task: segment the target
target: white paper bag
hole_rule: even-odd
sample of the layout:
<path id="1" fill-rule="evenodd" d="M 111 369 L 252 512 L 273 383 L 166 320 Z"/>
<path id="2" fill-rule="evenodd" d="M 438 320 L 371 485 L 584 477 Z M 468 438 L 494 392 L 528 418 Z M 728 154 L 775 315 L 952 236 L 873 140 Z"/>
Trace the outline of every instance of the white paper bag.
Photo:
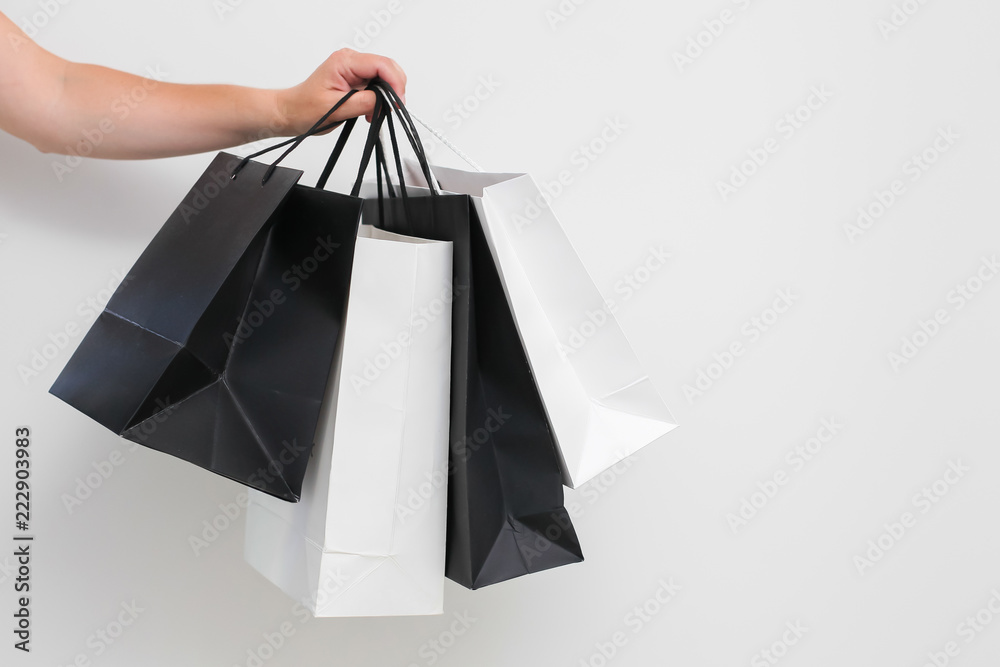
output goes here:
<path id="1" fill-rule="evenodd" d="M 432 171 L 444 191 L 470 195 L 487 232 L 489 246 L 502 276 L 504 288 L 560 450 L 565 484 L 574 489 L 676 427 L 674 419 L 646 374 L 620 326 L 535 182 L 528 174 L 491 174 L 436 167 Z M 407 161 L 407 183 L 426 185 L 418 166 Z"/>
<path id="2" fill-rule="evenodd" d="M 366 616 L 440 614 L 443 610 L 450 377 L 452 244 L 405 237 L 362 225 L 356 246 L 342 350 L 333 368 L 299 504 L 289 503 L 251 489 L 247 517 L 245 558 L 255 569 L 318 616 Z"/>

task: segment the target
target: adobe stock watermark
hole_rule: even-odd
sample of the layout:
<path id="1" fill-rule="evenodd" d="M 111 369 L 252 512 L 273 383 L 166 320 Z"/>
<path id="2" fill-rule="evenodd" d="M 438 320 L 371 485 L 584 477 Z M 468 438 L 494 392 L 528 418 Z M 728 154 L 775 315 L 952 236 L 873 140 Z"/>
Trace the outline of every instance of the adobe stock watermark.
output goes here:
<path id="1" fill-rule="evenodd" d="M 93 154 L 94 150 L 130 116 L 169 75 L 158 66 L 147 66 L 146 71 L 147 76 L 138 84 L 112 101 L 109 114 L 98 121 L 96 127 L 83 129 L 81 139 L 74 145 L 65 146 L 65 155 L 60 159 L 52 161 L 51 165 L 57 181 L 61 183 L 71 173 L 83 163 L 83 158 Z"/>
<path id="2" fill-rule="evenodd" d="M 859 574 L 863 576 L 905 537 L 917 524 L 920 518 L 926 515 L 942 501 L 956 485 L 962 481 L 971 470 L 960 458 L 948 462 L 948 466 L 938 479 L 925 486 L 911 497 L 910 502 L 911 509 L 905 510 L 882 525 L 882 531 L 874 538 L 868 541 L 865 549 L 853 557 L 852 561 Z"/>
<path id="3" fill-rule="evenodd" d="M 72 492 L 65 492 L 59 497 L 70 516 L 96 493 L 128 459 L 131 454 L 135 452 L 140 443 L 133 440 L 125 450 L 117 449 L 111 451 L 106 458 L 91 463 L 92 470 L 76 478 Z M 174 412 L 169 397 L 155 399 L 157 410 L 152 416 L 141 423 L 135 437 L 144 443 Z"/>
<path id="4" fill-rule="evenodd" d="M 570 158 L 570 163 L 575 166 L 578 173 L 583 173 L 607 151 L 609 147 L 620 139 L 629 125 L 618 116 L 607 118 L 602 129 L 588 141 L 579 145 Z"/>
<path id="5" fill-rule="evenodd" d="M 784 114 L 774 123 L 774 134 L 766 139 L 759 145 L 746 150 L 746 158 L 732 165 L 729 177 L 725 180 L 716 180 L 716 188 L 724 204 L 746 186 L 784 145 L 799 133 L 833 97 L 833 93 L 827 89 L 825 84 L 811 87 L 808 94 L 802 103 Z"/>
<path id="6" fill-rule="evenodd" d="M 235 168 L 239 164 L 239 160 L 231 160 L 221 169 L 208 173 L 209 180 L 203 184 L 195 186 L 189 196 L 185 198 L 178 207 L 177 211 L 181 216 L 186 224 L 190 224 L 201 213 L 208 208 L 209 204 L 216 198 L 234 181 L 233 172 Z"/>
<path id="7" fill-rule="evenodd" d="M 570 189 L 577 181 L 578 176 L 584 173 L 608 151 L 611 145 L 617 142 L 629 127 L 628 123 L 622 120 L 619 115 L 612 118 L 606 118 L 602 129 L 590 139 L 580 144 L 569 158 L 570 166 L 576 169 L 566 168 L 560 169 L 552 180 L 545 180 L 539 183 L 539 193 L 536 197 L 526 199 L 522 211 L 513 214 L 511 219 L 517 231 L 521 232 L 537 220 L 544 209 Z"/>
<path id="8" fill-rule="evenodd" d="M 954 638 L 947 641 L 939 648 L 926 652 L 926 660 L 921 667 L 947 667 L 961 654 L 962 648 L 971 644 L 989 628 L 996 619 L 1000 618 L 1000 591 L 997 586 L 989 591 L 989 596 L 980 607 L 968 615 L 956 625 L 954 632 Z"/>
<path id="9" fill-rule="evenodd" d="M 479 620 L 466 610 L 460 613 L 453 612 L 448 626 L 436 635 L 425 642 L 418 648 L 417 653 L 422 662 L 411 662 L 407 667 L 417 667 L 434 665 L 456 645 L 462 637 L 466 635 Z"/>
<path id="10" fill-rule="evenodd" d="M 555 32 L 561 24 L 566 23 L 571 17 L 575 15 L 579 8 L 588 2 L 588 0 L 559 0 L 558 4 L 545 10 L 544 16 L 552 32 Z"/>
<path id="11" fill-rule="evenodd" d="M 761 312 L 745 321 L 739 328 L 740 335 L 721 351 L 714 354 L 711 362 L 704 366 L 696 369 L 696 376 L 693 383 L 686 384 L 681 388 L 690 406 L 714 387 L 734 366 L 737 360 L 745 354 L 749 347 L 759 341 L 762 336 L 773 328 L 800 298 L 789 288 L 778 291 L 769 306 L 765 307 Z"/>
<path id="12" fill-rule="evenodd" d="M 844 426 L 836 416 L 822 419 L 814 434 L 803 442 L 798 443 L 787 452 L 783 459 L 784 463 L 762 481 L 758 481 L 756 485 L 757 489 L 741 499 L 736 509 L 726 514 L 725 519 L 733 534 L 737 534 L 751 522 L 788 484 L 791 479 L 811 462 L 842 432 Z"/>
<path id="13" fill-rule="evenodd" d="M 894 3 L 888 16 L 884 18 L 879 18 L 876 22 L 876 26 L 885 41 L 888 41 L 893 34 L 898 32 L 907 25 L 908 25 L 911 19 L 915 17 L 926 4 L 929 0 L 903 0 L 900 2 Z"/>
<path id="14" fill-rule="evenodd" d="M 396 504 L 395 513 L 400 525 L 404 524 L 412 517 L 421 512 L 435 495 L 446 493 L 449 474 L 451 470 L 450 466 L 445 470 L 435 470 L 425 473 L 425 480 L 415 487 L 411 487 L 400 499 Z"/>
<path id="15" fill-rule="evenodd" d="M 213 0 L 212 7 L 220 21 L 224 21 L 227 17 L 245 4 L 245 0 Z"/>
<path id="16" fill-rule="evenodd" d="M 751 657 L 750 663 L 751 667 L 770 667 L 777 664 L 787 656 L 792 647 L 796 646 L 809 630 L 800 620 L 785 622 L 785 628 L 780 637 L 767 646 L 756 653 Z"/>
<path id="17" fill-rule="evenodd" d="M 735 10 L 728 7 L 721 10 L 717 16 L 702 21 L 702 27 L 693 35 L 689 37 L 684 48 L 673 52 L 673 59 L 679 73 L 683 74 L 686 68 L 691 66 L 700 58 L 721 38 L 728 28 L 738 20 L 739 16 L 754 4 L 756 0 L 732 0 Z"/>
<path id="18" fill-rule="evenodd" d="M 432 498 L 437 494 L 446 492 L 449 477 L 453 474 L 458 463 L 465 463 L 491 439 L 512 418 L 511 414 L 505 412 L 501 405 L 494 408 L 489 408 L 483 424 L 451 444 L 451 455 L 448 459 L 446 470 L 436 470 L 426 473 L 424 481 L 404 493 L 397 494 L 398 499 L 395 510 L 396 516 L 401 525 L 424 509 Z"/>
<path id="19" fill-rule="evenodd" d="M 389 340 L 381 343 L 378 352 L 365 360 L 360 371 L 351 372 L 350 382 L 355 394 L 359 396 L 370 387 L 401 357 L 409 350 L 415 336 L 423 333 L 444 314 L 450 313 L 455 299 L 469 289 L 470 285 L 456 285 L 450 283 L 428 303 L 418 307 L 406 325 Z"/>
<path id="20" fill-rule="evenodd" d="M 351 43 L 347 46 L 359 51 L 364 51 L 369 49 L 400 14 L 402 14 L 408 5 L 412 4 L 412 0 L 389 0 L 383 8 L 370 11 L 369 18 L 360 25 L 355 26 Z"/>
<path id="21" fill-rule="evenodd" d="M 502 406 L 487 409 L 487 416 L 482 425 L 468 433 L 459 440 L 451 444 L 452 459 L 466 462 L 484 445 L 491 439 L 493 434 L 497 432 L 512 419 L 513 415 L 506 412 Z"/>
<path id="22" fill-rule="evenodd" d="M 246 649 L 245 657 L 242 663 L 234 663 L 232 667 L 262 667 L 273 658 L 284 647 L 300 628 L 315 618 L 309 610 L 313 606 L 318 609 L 322 609 L 332 599 L 337 597 L 353 585 L 354 581 L 338 568 L 331 571 L 324 571 L 317 582 L 316 594 L 296 602 L 288 613 L 296 621 L 297 625 L 287 618 L 281 622 L 272 630 L 260 634 L 261 641 Z"/>
<path id="23" fill-rule="evenodd" d="M 36 5 L 38 10 L 15 21 L 16 25 L 21 29 L 28 38 L 35 40 L 39 35 L 72 0 L 37 0 Z M 8 34 L 8 40 L 12 48 L 16 53 L 28 41 L 13 32 Z"/>
<path id="24" fill-rule="evenodd" d="M 104 310 L 116 290 L 127 284 L 129 277 L 125 269 L 113 269 L 106 286 L 79 302 L 73 310 L 77 317 L 66 321 L 63 325 L 48 333 L 44 342 L 26 352 L 26 359 L 16 366 L 16 370 L 24 386 L 47 370 L 50 366 L 73 341 L 84 334 L 88 327 Z"/>
<path id="25" fill-rule="evenodd" d="M 870 200 L 858 208 L 853 222 L 844 223 L 843 229 L 848 241 L 853 244 L 875 226 L 909 191 L 909 186 L 916 183 L 938 162 L 941 157 L 955 146 L 961 136 L 950 125 L 937 128 L 935 138 L 921 151 L 914 154 L 904 161 L 901 167 L 901 174 L 893 179 L 885 188 L 879 188 L 874 191 Z"/>
<path id="26" fill-rule="evenodd" d="M 95 660 L 105 654 L 114 644 L 118 642 L 127 630 L 135 625 L 140 616 L 147 610 L 134 599 L 128 602 L 122 601 L 119 606 L 120 608 L 109 621 L 96 629 L 85 641 L 86 650 L 79 652 L 65 667 L 91 667 L 95 664 Z M 58 667 L 63 667 L 62 663 Z"/>
<path id="27" fill-rule="evenodd" d="M 209 519 L 203 520 L 199 530 L 188 535 L 187 542 L 195 557 L 199 557 L 212 545 L 218 541 L 224 533 L 238 521 L 250 504 L 249 491 L 240 491 L 233 501 L 218 504 L 219 512 Z M 311 451 L 311 445 L 301 445 L 294 437 L 291 441 L 283 440 L 281 449 L 265 468 L 259 468 L 248 477 L 245 484 L 252 487 L 264 482 L 273 483 L 282 473 L 286 467 Z"/>
<path id="28" fill-rule="evenodd" d="M 899 373 L 901 368 L 911 363 L 935 339 L 940 335 L 944 328 L 953 321 L 953 317 L 971 303 L 1000 272 L 1000 264 L 995 253 L 989 257 L 982 257 L 979 266 L 970 276 L 955 285 L 946 295 L 945 304 L 935 309 L 928 318 L 919 318 L 916 326 L 907 334 L 901 337 L 899 347 L 887 353 L 887 361 L 894 372 Z"/>
<path id="29" fill-rule="evenodd" d="M 566 359 L 580 351 L 585 345 L 597 335 L 604 326 L 615 319 L 615 315 L 624 303 L 628 302 L 651 281 L 653 277 L 665 267 L 672 255 L 662 246 L 648 246 L 646 255 L 635 268 L 625 273 L 614 285 L 614 292 L 622 297 L 620 301 L 610 298 L 606 298 L 601 308 L 586 312 L 578 325 L 571 327 L 565 338 L 557 342 L 557 350 L 562 358 Z"/>
<path id="30" fill-rule="evenodd" d="M 520 545 L 519 549 L 522 556 L 528 564 L 549 550 L 554 544 L 558 544 L 567 531 L 572 530 L 572 522 L 583 517 L 589 508 L 598 503 L 638 459 L 638 453 L 626 458 L 622 452 L 615 452 L 621 460 L 575 490 L 575 495 L 566 496 L 565 507 L 568 520 L 558 513 L 550 513 L 549 517 L 551 521 L 540 536 L 536 534 L 534 542 L 531 546 Z M 578 501 L 577 497 L 582 498 L 584 502 Z M 442 493 L 445 487 L 441 487 Z"/>
<path id="31" fill-rule="evenodd" d="M 224 342 L 231 349 L 249 339 L 288 299 L 284 288 L 275 288 L 262 299 L 252 299 L 247 305 L 243 314 L 238 320 L 234 332 L 224 332 L 222 336 Z M 332 240 L 332 234 L 325 237 L 316 236 L 316 245 L 311 253 L 282 273 L 281 283 L 288 286 L 288 292 L 295 292 L 319 269 L 320 265 L 329 260 L 340 245 Z"/>
<path id="32" fill-rule="evenodd" d="M 256 645 L 246 649 L 246 654 L 242 664 L 234 663 L 233 667 L 260 667 L 271 660 L 289 641 L 299 629 L 289 620 L 283 620 L 277 627 L 270 631 L 266 631 L 260 634 L 260 640 Z M 308 609 L 300 604 L 294 611 L 301 625 L 306 623 L 313 618 Z"/>
<path id="33" fill-rule="evenodd" d="M 481 108 L 482 104 L 492 97 L 502 84 L 492 74 L 487 76 L 480 76 L 476 87 L 471 93 L 452 105 L 443 115 L 444 121 L 448 123 L 452 130 L 456 130 L 477 111 Z"/>
<path id="34" fill-rule="evenodd" d="M 256 152 L 266 147 L 265 142 L 279 137 L 282 130 L 278 120 L 273 119 L 268 122 L 267 127 L 245 136 L 242 146 L 244 151 L 248 154 Z"/>
<path id="35" fill-rule="evenodd" d="M 620 627 L 605 639 L 595 642 L 592 652 L 586 657 L 579 660 L 578 667 L 607 667 L 630 642 L 633 638 L 641 633 L 678 595 L 682 588 L 672 577 L 665 577 L 658 580 L 656 590 L 644 600 L 625 613 L 621 620 Z"/>
<path id="36" fill-rule="evenodd" d="M 596 504 L 637 461 L 638 453 L 627 457 L 621 452 L 616 452 L 616 457 L 621 460 L 584 484 L 575 489 L 575 496 L 567 497 L 565 508 L 571 519 L 578 520 L 584 516 L 586 509 Z M 584 502 L 580 502 L 575 499 L 578 495 Z"/>
<path id="37" fill-rule="evenodd" d="M 538 531 L 537 514 L 534 530 L 527 531 L 531 534 L 523 535 L 517 541 L 518 551 L 526 567 L 529 571 L 534 561 L 543 556 L 554 546 L 559 545 L 564 537 L 573 537 L 575 530 L 568 512 L 557 511 L 548 511 L 548 521 L 542 530 Z"/>

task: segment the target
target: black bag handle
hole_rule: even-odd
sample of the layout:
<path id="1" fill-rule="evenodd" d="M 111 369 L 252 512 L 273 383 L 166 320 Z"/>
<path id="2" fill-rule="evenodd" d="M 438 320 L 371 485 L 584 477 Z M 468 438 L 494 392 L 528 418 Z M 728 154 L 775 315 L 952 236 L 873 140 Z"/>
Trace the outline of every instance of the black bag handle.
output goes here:
<path id="1" fill-rule="evenodd" d="M 390 105 L 377 93 L 372 122 L 370 126 L 358 174 L 351 195 L 357 197 L 360 193 L 360 189 L 369 163 L 373 155 L 375 159 L 376 175 L 378 191 L 377 201 L 379 221 L 384 221 L 384 197 L 382 184 L 384 176 L 391 197 L 395 196 L 388 170 L 385 154 L 380 138 L 381 128 L 384 122 L 388 122 L 390 127 L 390 135 L 395 136 L 392 127 L 392 111 L 385 108 Z M 408 234 L 413 235 L 412 218 L 409 201 L 406 197 L 405 184 L 401 181 L 402 194 L 404 203 L 405 219 Z"/>
<path id="2" fill-rule="evenodd" d="M 401 186 L 404 182 L 394 123 L 392 119 L 393 111 L 397 116 L 433 195 L 439 194 L 434 187 L 436 181 L 431 173 L 426 154 L 413 121 L 398 95 L 388 84 L 379 78 L 374 78 L 366 88 L 376 93 L 376 107 L 380 110 L 384 108 L 381 102 L 383 98 L 388 101 L 384 118 L 376 119 L 373 113 L 372 126 L 380 128 L 383 121 L 387 120 Z M 340 152 L 334 151 L 324 170 L 324 174 L 328 176 L 339 158 Z M 365 169 L 357 177 L 361 180 Z M 321 178 L 320 182 L 325 186 L 326 180 Z M 386 180 L 392 184 L 386 172 Z M 405 187 L 401 195 L 406 196 Z M 367 168 L 367 160 L 362 167 Z M 371 130 L 368 139 L 372 140 Z"/>
<path id="3" fill-rule="evenodd" d="M 356 124 L 357 118 L 351 118 L 345 121 L 323 125 L 324 121 L 344 104 L 348 99 L 359 91 L 351 90 L 343 97 L 306 132 L 264 149 L 243 158 L 234 170 L 233 179 L 251 159 L 285 146 L 289 146 L 267 169 L 262 179 L 262 187 L 268 181 L 281 161 L 286 157 L 307 138 L 334 128 L 343 124 L 343 128 L 332 153 L 317 183 L 318 188 L 324 188 L 337 161 L 345 148 L 351 132 Z M 369 142 L 366 146 L 359 182 L 369 162 L 374 143 Z M 373 112 L 373 124 L 380 125 L 380 122 L 376 123 L 376 115 L 383 118 L 378 90 L 369 85 L 376 93 L 376 107 L 379 112 Z M 390 188 L 390 196 L 396 196 L 391 189 L 391 181 L 386 170 L 386 178 Z M 360 184 L 354 189 L 360 191 Z"/>
<path id="4" fill-rule="evenodd" d="M 351 192 L 351 196 L 356 197 L 359 195 L 364 176 L 373 154 L 378 143 L 378 137 L 381 126 L 385 119 L 384 102 L 381 97 L 376 96 L 376 100 L 365 146 L 363 150 L 360 167 L 353 187 Z"/>
<path id="5" fill-rule="evenodd" d="M 370 161 L 374 157 L 378 192 L 377 197 L 379 221 L 384 221 L 384 201 L 383 176 L 391 199 L 395 194 L 386 157 L 386 150 L 381 140 L 381 131 L 383 124 L 387 124 L 404 208 L 404 220 L 406 224 L 406 233 L 414 235 L 412 224 L 413 215 L 409 197 L 406 190 L 406 178 L 402 167 L 401 156 L 393 119 L 392 103 L 389 97 L 376 90 L 377 95 L 373 115 L 373 119 L 369 129 L 358 174 L 351 195 L 358 196 Z M 330 170 L 340 154 L 335 152 L 327 163 Z M 421 146 L 415 145 L 414 150 L 426 164 L 426 158 L 422 155 Z"/>
<path id="6" fill-rule="evenodd" d="M 407 234 L 411 236 L 415 235 L 412 225 L 413 214 L 406 188 L 405 178 L 402 168 L 391 111 L 384 116 L 388 126 L 401 194 L 403 203 Z M 379 221 L 384 222 L 382 184 L 382 176 L 384 172 L 390 195 L 394 195 L 381 140 L 376 143 L 376 160 L 381 163 L 376 166 L 379 203 Z"/>
<path id="7" fill-rule="evenodd" d="M 417 129 L 407 109 L 393 88 L 380 79 L 376 79 L 372 82 L 389 98 L 399 117 L 401 125 L 415 153 L 423 174 L 433 195 L 440 194 L 435 189 L 436 182 L 430 170 L 429 163 Z"/>
<path id="8" fill-rule="evenodd" d="M 332 172 L 333 168 L 347 144 L 347 141 L 356 123 L 357 118 L 352 118 L 345 122 L 337 142 L 319 178 L 315 187 L 318 189 L 324 189 L 328 179 Z"/>
<path id="9" fill-rule="evenodd" d="M 268 167 L 262 180 L 262 185 L 266 183 L 282 160 L 303 142 L 307 138 L 339 126 L 339 122 L 323 126 L 322 123 L 345 103 L 348 99 L 359 91 L 351 90 L 306 132 L 291 139 L 248 156 L 240 163 L 234 173 L 238 173 L 249 160 L 253 158 L 282 146 L 293 144 Z M 346 121 L 333 151 L 324 168 L 316 187 L 320 189 L 324 188 L 330 175 L 340 156 L 345 148 L 351 132 L 356 124 L 356 118 L 351 118 Z M 367 89 L 376 92 L 376 107 L 378 107 L 378 89 L 374 87 L 377 81 L 387 88 L 391 88 L 378 78 L 369 83 Z M 370 152 L 364 160 L 363 168 L 366 168 L 370 158 Z M 373 111 L 373 123 L 376 115 Z"/>
<path id="10" fill-rule="evenodd" d="M 359 193 L 364 174 L 374 152 L 378 179 L 380 182 L 384 173 L 390 197 L 395 196 L 379 137 L 379 132 L 384 122 L 388 122 L 395 164 L 403 198 L 407 198 L 405 183 L 392 115 L 395 113 L 416 157 L 433 196 L 438 194 L 424 149 L 415 125 L 398 95 L 386 82 L 377 77 L 370 81 L 366 89 L 376 93 L 375 108 L 358 175 L 352 193 L 354 197 Z M 234 169 L 231 178 L 235 179 L 250 160 L 282 147 L 289 146 L 266 170 L 261 182 L 262 186 L 266 184 L 281 161 L 307 138 L 343 125 L 342 131 L 317 183 L 317 188 L 323 188 L 345 148 L 351 132 L 356 124 L 356 118 L 324 125 L 325 121 L 359 91 L 350 90 L 306 132 L 256 152 L 243 158 Z M 380 201 L 383 193 L 379 187 Z"/>
<path id="11" fill-rule="evenodd" d="M 323 124 L 329 117 L 345 104 L 358 90 L 350 90 L 306 132 L 256 152 L 243 158 L 233 171 L 231 178 L 234 179 L 250 160 L 277 149 L 292 144 L 268 169 L 262 179 L 262 186 L 267 182 L 280 162 L 293 150 L 299 146 L 306 138 L 333 129 L 342 124 L 353 126 L 357 119 L 350 119 L 346 122 L 338 121 L 324 125 Z"/>
<path id="12" fill-rule="evenodd" d="M 315 187 L 318 189 L 325 189 L 328 179 L 347 144 L 347 141 L 355 124 L 356 118 L 353 118 L 345 122 L 337 143 L 326 164 L 319 178 Z M 392 187 L 388 172 L 385 168 L 384 159 L 380 159 L 381 152 L 381 148 L 380 144 L 376 143 L 376 164 L 383 168 L 386 180 L 388 184 L 390 198 L 395 198 L 395 193 Z"/>
<path id="13" fill-rule="evenodd" d="M 387 161 L 385 155 L 385 149 L 381 135 L 381 127 L 379 127 L 378 137 L 375 142 L 376 174 L 379 187 L 379 197 L 382 197 L 381 182 L 384 174 L 390 197 L 395 196 Z M 392 116 L 391 113 L 384 116 L 384 121 L 388 127 L 399 183 L 402 198 L 407 199 L 405 179 L 401 166 Z"/>

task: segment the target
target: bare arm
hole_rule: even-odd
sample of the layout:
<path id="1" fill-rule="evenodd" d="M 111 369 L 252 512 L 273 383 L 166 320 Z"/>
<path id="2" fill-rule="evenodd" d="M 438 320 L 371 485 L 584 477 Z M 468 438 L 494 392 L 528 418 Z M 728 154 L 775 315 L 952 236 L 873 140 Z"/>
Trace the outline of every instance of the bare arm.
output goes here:
<path id="1" fill-rule="evenodd" d="M 210 151 L 246 143 L 268 132 L 275 136 L 291 136 L 305 131 L 351 88 L 357 88 L 376 75 L 382 78 L 401 95 L 405 95 L 406 78 L 401 68 L 388 58 L 346 50 L 336 51 L 304 82 L 289 89 L 271 90 L 229 85 L 192 85 L 162 82 L 103 67 L 66 61 L 34 44 L 9 18 L 0 13 L 0 129 L 23 139 L 45 153 L 71 153 L 79 142 L 99 137 L 99 142 L 91 141 L 91 157 L 125 159 L 159 158 Z M 338 120 L 371 113 L 375 102 L 374 92 L 356 93 L 332 119 Z"/>

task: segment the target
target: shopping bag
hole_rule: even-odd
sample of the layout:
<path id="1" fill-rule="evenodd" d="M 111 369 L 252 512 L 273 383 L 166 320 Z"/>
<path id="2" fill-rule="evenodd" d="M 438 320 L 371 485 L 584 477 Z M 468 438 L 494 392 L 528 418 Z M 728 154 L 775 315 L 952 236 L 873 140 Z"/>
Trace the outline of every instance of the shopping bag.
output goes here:
<path id="1" fill-rule="evenodd" d="M 390 89 L 381 89 L 391 100 L 385 107 L 385 122 L 392 140 L 401 192 L 394 198 L 368 197 L 365 201 L 365 217 L 386 230 L 454 243 L 451 413 L 448 497 L 448 532 L 447 577 L 465 586 L 475 589 L 523 575 L 584 560 L 577 536 L 564 503 L 560 469 L 551 430 L 479 219 L 468 196 L 433 193 L 426 197 L 407 197 L 391 112 L 394 108 L 401 126 L 424 170 L 430 171 L 420 141 L 405 108 Z"/>
<path id="2" fill-rule="evenodd" d="M 303 172 L 219 153 L 147 247 L 63 369 L 49 392 L 119 435 L 286 500 L 298 500 L 332 361 L 346 310 L 351 267 L 362 207 L 361 199 L 296 184 Z"/>
<path id="3" fill-rule="evenodd" d="M 433 166 L 432 171 L 442 190 L 471 196 L 497 267 L 557 443 L 565 485 L 576 488 L 676 427 L 676 422 L 639 361 L 615 315 L 593 281 L 548 202 L 529 174 L 480 173 Z M 405 171 L 412 182 L 426 185 L 420 165 L 408 160 Z"/>
<path id="4" fill-rule="evenodd" d="M 303 485 L 301 501 L 292 504 L 251 489 L 246 521 L 245 558 L 254 568 L 317 616 L 373 616 L 435 614 L 443 612 L 451 340 L 451 311 L 446 302 L 451 289 L 452 251 L 451 243 L 409 238 L 362 225 L 356 247 L 342 347 L 333 365 L 312 456 Z"/>

